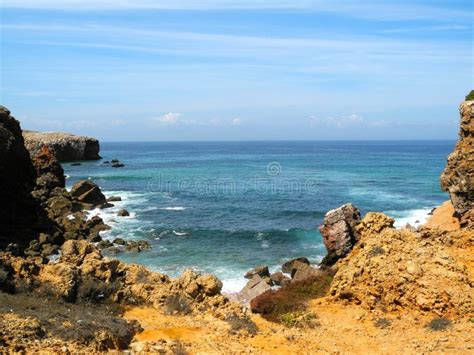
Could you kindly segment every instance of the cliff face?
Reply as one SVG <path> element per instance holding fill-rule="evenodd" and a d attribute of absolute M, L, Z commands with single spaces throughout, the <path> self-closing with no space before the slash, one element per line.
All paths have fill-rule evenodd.
<path fill-rule="evenodd" d="M 455 210 L 461 222 L 461 226 L 474 230 L 474 100 L 467 100 L 460 105 L 461 125 L 459 136 L 459 140 L 452 154 L 449 156 L 447 165 L 441 177 L 441 186 L 443 190 L 449 192 Z"/>
<path fill-rule="evenodd" d="M 23 135 L 26 147 L 32 156 L 36 156 L 40 153 L 43 146 L 45 145 L 54 152 L 54 154 L 60 162 L 82 160 L 96 160 L 101 159 L 99 154 L 100 148 L 99 141 L 94 138 L 87 137 L 58 132 L 42 132 L 24 131 Z"/>
<path fill-rule="evenodd" d="M 0 105 L 0 199 L 1 203 L 0 224 L 0 248 L 12 240 L 18 240 L 26 237 L 29 233 L 24 231 L 35 222 L 37 205 L 31 194 L 36 182 L 36 173 L 31 161 L 29 154 L 25 147 L 19 122 L 12 117 L 9 110 Z"/>

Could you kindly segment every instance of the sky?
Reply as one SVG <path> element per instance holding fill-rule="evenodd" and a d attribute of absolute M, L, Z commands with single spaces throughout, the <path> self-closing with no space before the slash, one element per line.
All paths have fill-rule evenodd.
<path fill-rule="evenodd" d="M 473 0 L 403 0 L 396 1 L 378 0 L 188 0 L 1 0 L 0 5 L 0 104 L 9 108 L 25 129 L 48 131 L 64 131 L 96 137 L 104 141 L 291 140 L 376 139 L 456 139 L 459 121 L 458 106 L 466 94 L 474 87 Z"/>

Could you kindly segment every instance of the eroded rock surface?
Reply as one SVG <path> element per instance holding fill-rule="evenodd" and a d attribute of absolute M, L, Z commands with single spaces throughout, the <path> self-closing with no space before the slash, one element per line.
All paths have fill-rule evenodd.
<path fill-rule="evenodd" d="M 28 230 L 33 226 L 36 221 L 36 216 L 37 204 L 31 193 L 36 183 L 36 173 L 32 163 L 28 152 L 25 148 L 20 126 L 19 122 L 12 117 L 9 110 L 0 105 L 0 199 L 1 203 L 0 224 L 0 248 L 5 247 L 9 242 L 22 243 L 28 241 L 31 237 L 32 232 Z"/>
<path fill-rule="evenodd" d="M 326 215 L 324 219 L 323 225 L 319 228 L 325 245 L 328 252 L 322 263 L 323 266 L 331 266 L 339 259 L 347 255 L 358 241 L 358 235 L 355 229 L 360 220 L 360 212 L 353 204 L 346 204 L 334 210 L 329 211 Z"/>
<path fill-rule="evenodd" d="M 452 154 L 449 156 L 447 165 L 441 177 L 441 186 L 444 191 L 448 191 L 450 195 L 452 203 L 463 227 L 474 229 L 474 100 L 462 102 L 459 109 L 461 118 L 459 140 Z"/>
<path fill-rule="evenodd" d="M 38 155 L 44 145 L 48 146 L 54 153 L 58 160 L 62 162 L 66 161 L 89 160 L 96 160 L 101 159 L 99 154 L 100 148 L 99 141 L 94 138 L 73 135 L 71 134 L 59 132 L 44 132 L 24 131 L 23 135 L 26 147 L 32 156 Z"/>
<path fill-rule="evenodd" d="M 474 244 L 474 232 L 466 230 L 450 232 L 425 229 L 414 231 L 406 229 L 400 230 L 393 228 L 393 219 L 379 213 L 369 213 L 356 228 L 361 238 L 359 242 L 348 256 L 337 263 L 338 271 L 334 278 L 330 292 L 336 299 L 361 305 L 369 309 L 383 309 L 388 312 L 406 310 L 436 313 L 443 316 L 453 316 L 464 317 L 474 313 L 474 286 L 468 269 L 453 257 L 452 248 L 472 248 Z"/>

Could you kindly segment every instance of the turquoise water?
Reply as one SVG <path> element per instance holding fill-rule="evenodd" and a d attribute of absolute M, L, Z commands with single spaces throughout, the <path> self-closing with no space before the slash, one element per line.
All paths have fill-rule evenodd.
<path fill-rule="evenodd" d="M 119 159 L 126 164 L 124 168 L 116 169 L 100 162 L 85 162 L 80 166 L 64 165 L 69 185 L 80 179 L 91 178 L 100 185 L 107 196 L 118 195 L 125 199 L 112 209 L 99 212 L 114 229 L 103 236 L 111 239 L 118 237 L 149 240 L 154 248 L 148 252 L 120 254 L 119 259 L 144 264 L 155 270 L 175 276 L 190 267 L 215 274 L 223 280 L 225 291 L 236 291 L 246 283 L 242 274 L 256 265 L 265 264 L 275 269 L 284 261 L 292 257 L 305 256 L 317 262 L 326 254 L 317 228 L 327 211 L 347 202 L 354 202 L 363 212 L 383 211 L 398 219 L 398 224 L 421 222 L 429 210 L 447 199 L 447 195 L 439 190 L 439 179 L 448 155 L 454 146 L 454 141 L 397 142 L 223 142 L 201 143 L 103 143 L 100 150 L 104 160 Z M 129 218 L 115 217 L 116 211 L 124 206 L 132 213 Z"/>

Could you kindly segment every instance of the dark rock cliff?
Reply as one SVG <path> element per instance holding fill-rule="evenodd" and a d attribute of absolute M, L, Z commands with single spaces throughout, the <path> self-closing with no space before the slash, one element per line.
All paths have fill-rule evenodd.
<path fill-rule="evenodd" d="M 19 122 L 12 117 L 9 110 L 0 105 L 0 203 L 1 207 L 0 220 L 0 247 L 5 246 L 9 241 L 14 240 L 19 241 L 26 240 L 30 234 L 27 229 L 34 224 L 36 220 L 37 203 L 31 194 L 36 182 L 36 173 L 27 150 L 25 147 Z"/>

